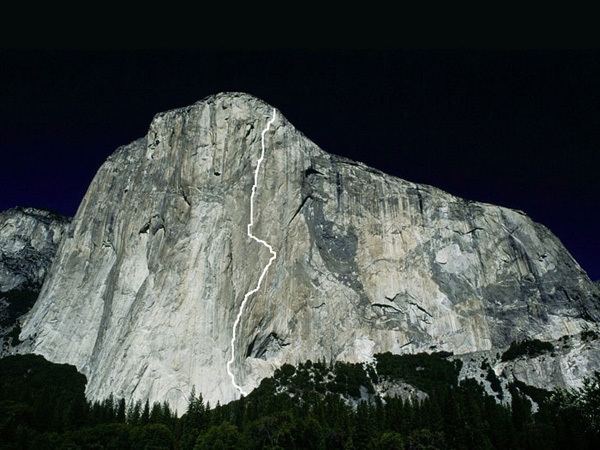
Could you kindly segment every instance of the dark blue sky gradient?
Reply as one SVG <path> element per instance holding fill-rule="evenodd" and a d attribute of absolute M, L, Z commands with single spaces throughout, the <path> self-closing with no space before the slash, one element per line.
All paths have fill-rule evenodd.
<path fill-rule="evenodd" d="M 554 232 L 593 279 L 600 279 L 600 266 L 598 152 L 600 148 L 600 52 L 593 50 L 570 51 L 181 51 L 1 51 L 0 82 L 0 211 L 17 205 L 45 207 L 73 216 L 97 169 L 116 148 L 144 135 L 155 113 L 191 104 L 211 94 L 226 91 L 246 91 L 277 107 L 298 128 L 324 150 L 364 162 L 383 171 L 411 181 L 433 185 L 461 197 L 519 209 Z"/>

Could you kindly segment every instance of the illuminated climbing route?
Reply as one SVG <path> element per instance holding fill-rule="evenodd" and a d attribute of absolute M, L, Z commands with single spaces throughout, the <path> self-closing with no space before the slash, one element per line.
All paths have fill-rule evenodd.
<path fill-rule="evenodd" d="M 273 108 L 273 115 L 262 132 L 261 139 L 261 144 L 262 148 L 260 157 L 258 160 L 254 175 L 254 182 L 251 193 L 250 202 L 250 221 L 247 226 L 247 235 L 256 242 L 266 247 L 271 254 L 269 261 L 263 269 L 255 288 L 246 293 L 242 302 L 233 326 L 233 330 L 231 342 L 231 356 L 227 364 L 227 371 L 232 381 L 233 386 L 239 391 L 241 395 L 247 395 L 240 386 L 236 383 L 234 375 L 231 368 L 235 358 L 235 345 L 237 329 L 242 316 L 245 305 L 249 297 L 258 291 L 267 272 L 272 263 L 276 259 L 277 254 L 271 245 L 255 236 L 252 232 L 252 228 L 254 224 L 254 197 L 257 191 L 258 179 L 258 175 L 265 153 L 265 135 L 276 118 L 276 110 Z"/>

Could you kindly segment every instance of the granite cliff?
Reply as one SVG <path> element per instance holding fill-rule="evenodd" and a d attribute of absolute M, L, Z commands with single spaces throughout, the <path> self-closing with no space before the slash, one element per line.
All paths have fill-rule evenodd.
<path fill-rule="evenodd" d="M 0 356 L 11 352 L 11 342 L 18 333 L 18 329 L 14 328 L 19 318 L 32 307 L 38 295 L 62 237 L 70 222 L 69 218 L 42 209 L 17 207 L 9 210 L 0 212 Z"/>
<path fill-rule="evenodd" d="M 519 211 L 461 199 L 435 188 L 398 179 L 357 162 L 326 153 L 295 128 L 279 112 L 269 128 L 273 107 L 245 93 L 224 93 L 204 99 L 191 106 L 155 115 L 146 136 L 119 149 L 101 166 L 81 204 L 68 234 L 64 237 L 39 298 L 23 325 L 21 351 L 40 353 L 51 361 L 72 363 L 88 377 L 87 394 L 92 398 L 103 398 L 111 394 L 128 399 L 166 400 L 182 412 L 192 385 L 212 404 L 227 402 L 240 396 L 226 369 L 232 353 L 231 373 L 246 393 L 283 363 L 317 360 L 369 361 L 375 353 L 448 351 L 458 355 L 495 351 L 524 338 L 552 341 L 596 329 L 600 317 L 598 289 L 554 235 Z M 252 234 L 272 246 L 277 255 L 257 290 L 240 309 L 247 293 L 254 289 L 271 256 L 267 247 L 249 237 L 251 191 L 255 184 Z M 598 352 L 592 351 L 586 360 L 595 366 Z M 256 170 L 263 143 L 265 152 L 260 170 Z"/>

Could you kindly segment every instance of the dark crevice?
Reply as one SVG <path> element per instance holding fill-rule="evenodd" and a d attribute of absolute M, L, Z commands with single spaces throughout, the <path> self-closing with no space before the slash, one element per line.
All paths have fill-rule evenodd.
<path fill-rule="evenodd" d="M 483 231 L 483 228 L 479 227 L 474 227 L 474 228 L 466 232 L 464 232 L 457 230 L 453 230 L 453 231 L 462 235 L 468 235 L 473 233 L 476 231 Z"/>
<path fill-rule="evenodd" d="M 419 206 L 419 210 L 422 217 L 423 215 L 423 199 L 422 194 L 419 188 L 417 187 L 416 191 L 417 191 L 418 200 Z"/>
<path fill-rule="evenodd" d="M 257 337 L 255 336 L 251 343 L 248 345 L 247 350 L 245 356 L 247 358 L 251 356 L 252 352 L 253 349 L 256 342 Z"/>
<path fill-rule="evenodd" d="M 409 302 L 409 304 L 414 306 L 424 313 L 425 314 L 431 318 L 433 318 L 433 315 L 419 305 L 413 302 Z"/>
<path fill-rule="evenodd" d="M 278 334 L 274 332 L 272 332 L 259 342 L 257 342 L 258 336 L 254 338 L 248 347 L 246 353 L 246 357 L 264 358 L 267 352 L 277 351 L 283 347 L 290 345 L 289 342 L 285 342 L 284 339 L 280 338 Z"/>
<path fill-rule="evenodd" d="M 244 137 L 244 139 L 247 139 L 251 132 L 254 128 L 254 125 L 251 123 L 250 122 L 248 129 L 247 127 L 246 133 Z"/>
<path fill-rule="evenodd" d="M 151 221 L 148 221 L 148 222 L 144 224 L 144 226 L 140 229 L 138 233 L 141 234 L 147 233 L 150 227 L 151 223 Z"/>
<path fill-rule="evenodd" d="M 308 167 L 304 172 L 304 178 L 306 178 L 310 175 L 313 174 L 324 175 L 313 167 Z"/>
<path fill-rule="evenodd" d="M 300 205 L 294 213 L 292 217 L 288 223 L 288 227 L 291 223 L 304 207 L 307 204 L 308 200 L 311 200 L 313 196 L 309 195 L 308 196 L 304 198 L 304 199 Z"/>
<path fill-rule="evenodd" d="M 336 174 L 336 187 L 337 201 L 338 213 L 341 209 L 342 204 L 341 202 L 341 198 L 343 191 L 343 186 L 341 174 L 338 171 Z"/>
<path fill-rule="evenodd" d="M 189 207 L 190 205 L 191 207 L 191 203 L 186 194 L 184 189 L 183 188 L 181 189 L 182 197 Z"/>

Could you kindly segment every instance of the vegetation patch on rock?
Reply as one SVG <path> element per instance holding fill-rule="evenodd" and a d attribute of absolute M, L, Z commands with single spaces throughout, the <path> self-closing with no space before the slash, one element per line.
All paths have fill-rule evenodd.
<path fill-rule="evenodd" d="M 512 342 L 507 350 L 502 354 L 501 359 L 504 362 L 513 360 L 521 356 L 526 356 L 532 358 L 547 353 L 551 353 L 555 350 L 553 345 L 549 342 L 541 341 L 537 339 L 523 339 L 525 340 Z"/>

